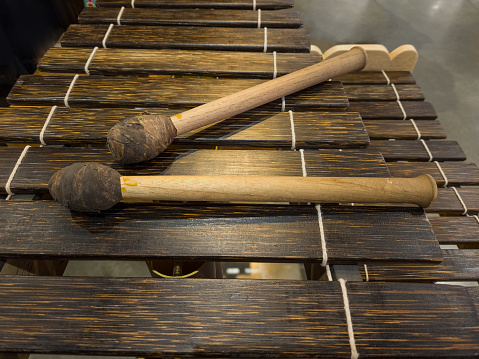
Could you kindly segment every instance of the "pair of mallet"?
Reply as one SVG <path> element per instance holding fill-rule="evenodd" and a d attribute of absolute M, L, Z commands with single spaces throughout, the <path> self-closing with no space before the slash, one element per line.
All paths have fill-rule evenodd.
<path fill-rule="evenodd" d="M 124 177 L 111 168 L 94 163 L 77 163 L 59 171 L 52 176 L 49 183 L 50 192 L 54 199 L 73 210 L 90 212 L 108 209 L 123 199 L 129 200 L 203 201 L 278 202 L 355 203 L 411 203 L 426 207 L 435 199 L 437 190 L 435 181 L 428 175 L 413 178 L 319 177 L 241 176 L 146 176 Z M 114 126 L 107 134 L 108 146 L 115 159 L 125 164 L 140 162 L 154 158 L 172 142 L 175 136 L 222 120 L 338 76 L 365 68 L 367 55 L 363 49 L 357 47 L 344 54 L 203 105 L 171 117 L 151 115 L 142 115 L 128 118 Z"/>

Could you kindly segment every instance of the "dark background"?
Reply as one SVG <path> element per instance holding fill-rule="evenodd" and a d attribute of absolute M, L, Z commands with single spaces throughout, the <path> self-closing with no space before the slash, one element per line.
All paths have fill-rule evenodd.
<path fill-rule="evenodd" d="M 36 65 L 46 51 L 54 45 L 70 24 L 76 22 L 77 17 L 84 5 L 82 0 L 0 0 L 0 106 L 8 106 L 5 99 L 14 83 L 20 75 L 33 73 L 36 69 Z"/>

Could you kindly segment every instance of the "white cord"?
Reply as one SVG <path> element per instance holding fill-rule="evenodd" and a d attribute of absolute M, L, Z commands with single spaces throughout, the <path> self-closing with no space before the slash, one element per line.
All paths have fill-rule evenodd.
<path fill-rule="evenodd" d="M 367 282 L 369 282 L 369 278 L 368 269 L 366 264 L 363 264 L 365 273 L 366 281 Z"/>
<path fill-rule="evenodd" d="M 281 106 L 281 112 L 285 112 L 286 106 L 286 104 L 285 97 L 282 97 L 281 100 L 282 101 Z"/>
<path fill-rule="evenodd" d="M 400 97 L 395 85 L 392 83 L 390 84 L 394 91 L 396 96 L 396 101 L 398 104 L 400 108 L 403 115 L 403 120 L 406 120 L 407 118 L 407 116 L 404 108 L 400 100 Z"/>
<path fill-rule="evenodd" d="M 462 206 L 464 210 L 462 214 L 460 215 L 466 215 L 468 210 L 465 204 L 465 203 L 460 195 L 458 191 L 455 187 L 451 187 L 452 189 L 455 193 Z"/>
<path fill-rule="evenodd" d="M 263 52 L 265 52 L 266 54 L 267 50 L 267 27 L 264 27 L 264 43 Z"/>
<path fill-rule="evenodd" d="M 274 80 L 277 76 L 277 55 L 276 51 L 273 51 L 273 78 Z"/>
<path fill-rule="evenodd" d="M 117 24 L 120 25 L 121 25 L 121 17 L 125 8 L 126 7 L 122 6 L 117 17 Z"/>
<path fill-rule="evenodd" d="M 64 101 L 65 107 L 70 108 L 68 101 L 68 99 L 79 76 L 79 74 L 76 74 L 73 79 L 69 87 L 65 96 Z"/>
<path fill-rule="evenodd" d="M 429 156 L 428 162 L 432 162 L 433 160 L 433 156 L 429 148 L 426 143 L 422 138 L 420 141 L 423 145 Z"/>
<path fill-rule="evenodd" d="M 135 2 L 135 0 L 131 0 L 131 8 L 135 8 L 134 4 Z"/>
<path fill-rule="evenodd" d="M 479 225 L 479 216 L 478 215 L 474 215 L 471 217 L 474 217 L 478 223 Z"/>
<path fill-rule="evenodd" d="M 32 146 L 28 145 L 26 145 L 21 154 L 17 160 L 15 165 L 9 177 L 5 186 L 5 189 L 8 194 L 6 200 L 10 200 L 10 199 L 14 194 L 11 190 L 10 186 L 17 171 L 29 148 Z"/>
<path fill-rule="evenodd" d="M 115 24 L 111 23 L 102 41 L 103 48 L 107 48 L 106 44 L 106 40 L 107 40 L 114 25 Z"/>
<path fill-rule="evenodd" d="M 256 0 L 253 0 L 253 10 L 256 11 Z"/>
<path fill-rule="evenodd" d="M 44 140 L 44 135 L 52 117 L 55 112 L 57 108 L 57 105 L 53 105 L 51 109 L 49 114 L 45 122 L 39 135 L 39 138 L 42 145 L 47 146 L 47 145 Z"/>
<path fill-rule="evenodd" d="M 351 314 L 349 304 L 348 293 L 347 295 L 346 281 L 342 277 L 338 280 L 341 287 L 346 318 L 348 331 L 349 340 L 351 349 L 351 359 L 356 359 L 359 357 L 356 346 L 355 342 L 354 333 Z"/>
<path fill-rule="evenodd" d="M 318 204 L 314 207 L 316 207 L 318 217 L 318 221 L 320 233 L 321 246 L 323 255 L 321 266 L 325 267 L 328 263 L 328 257 L 326 243 L 325 237 L 324 228 L 322 217 L 322 213 L 320 204 Z"/>
<path fill-rule="evenodd" d="M 84 67 L 84 70 L 87 75 L 90 75 L 88 68 L 95 54 L 98 49 L 98 47 L 94 47 L 94 48 L 91 53 Z"/>
<path fill-rule="evenodd" d="M 257 23 L 258 21 L 257 28 L 260 29 L 261 27 L 261 9 L 258 9 L 257 14 L 258 12 L 258 18 Z"/>
<path fill-rule="evenodd" d="M 445 173 L 442 168 L 442 167 L 439 163 L 438 161 L 434 161 L 434 162 L 439 170 L 445 182 L 443 187 L 447 187 L 448 183 L 448 179 L 445 174 Z"/>
<path fill-rule="evenodd" d="M 304 149 L 300 149 L 299 151 L 300 153 L 302 169 L 302 173 L 303 177 L 307 177 L 306 165 L 305 160 L 304 153 Z"/>
<path fill-rule="evenodd" d="M 329 281 L 333 281 L 332 275 L 331 273 L 330 266 L 328 265 L 326 265 L 326 273 L 328 280 Z"/>
<path fill-rule="evenodd" d="M 295 129 L 293 112 L 291 109 L 289 112 L 291 129 L 292 141 L 291 149 L 294 150 L 296 150 L 296 140 Z"/>
<path fill-rule="evenodd" d="M 417 134 L 417 139 L 415 140 L 420 140 L 422 136 L 415 121 L 411 118 L 410 120 L 415 129 Z"/>
<path fill-rule="evenodd" d="M 381 71 L 385 78 L 387 82 L 386 86 L 387 85 L 390 85 L 391 83 L 390 79 L 389 78 L 384 70 L 381 70 Z"/>

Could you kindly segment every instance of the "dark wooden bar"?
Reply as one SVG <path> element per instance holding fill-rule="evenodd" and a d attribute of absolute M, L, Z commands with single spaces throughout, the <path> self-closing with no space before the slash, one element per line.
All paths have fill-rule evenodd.
<path fill-rule="evenodd" d="M 120 25 L 141 25 L 198 26 L 221 27 L 249 27 L 255 28 L 259 27 L 278 28 L 299 28 L 303 26 L 298 12 L 287 10 L 263 11 L 259 14 L 251 9 L 247 11 L 229 10 L 216 11 L 209 9 L 192 9 L 185 11 L 182 9 L 138 8 L 116 8 L 100 7 L 98 8 L 85 8 L 79 15 L 78 20 L 80 24 L 107 24 L 114 23 Z"/>
<path fill-rule="evenodd" d="M 479 171 L 478 167 L 475 163 L 458 161 L 446 161 L 437 163 L 431 162 L 423 162 L 419 163 L 409 162 L 389 162 L 388 167 L 392 176 L 403 177 L 414 177 L 423 173 L 427 173 L 433 176 L 439 187 L 444 187 L 447 179 L 447 186 L 475 186 L 479 185 Z M 440 169 L 443 171 L 444 175 L 441 173 Z"/>
<path fill-rule="evenodd" d="M 275 73 L 275 61 L 276 63 L 276 75 L 280 76 L 292 72 L 321 61 L 322 57 L 316 53 L 277 53 L 275 57 L 274 53 L 251 52 L 162 49 L 137 49 L 97 48 L 87 68 L 89 75 L 187 75 L 197 76 L 261 78 L 272 79 Z M 49 49 L 39 63 L 38 68 L 42 71 L 48 72 L 77 73 L 85 73 L 85 67 L 93 51 L 92 48 L 59 47 Z"/>
<path fill-rule="evenodd" d="M 479 244 L 479 220 L 475 217 L 470 217 L 462 216 L 460 217 L 434 217 L 428 218 L 431 224 L 437 240 L 442 244 Z"/>
<path fill-rule="evenodd" d="M 444 260 L 440 264 L 429 266 L 401 263 L 403 264 L 392 265 L 385 263 L 380 264 L 368 263 L 367 268 L 369 281 L 431 282 L 444 281 L 479 281 L 479 250 L 475 249 L 468 250 L 464 249 L 443 249 Z"/>
<path fill-rule="evenodd" d="M 72 259 L 149 260 L 170 258 L 192 260 L 278 262 L 316 262 L 324 260 L 317 210 L 314 205 L 279 206 L 275 205 L 253 205 L 247 206 L 220 204 L 158 204 L 120 204 L 98 215 L 72 212 L 59 204 L 51 201 L 20 202 L 16 201 L 0 201 L 0 239 L 2 243 L 0 254 L 1 258 Z M 418 208 L 408 209 L 395 207 L 383 208 L 322 205 L 321 212 L 323 221 L 328 263 L 357 263 L 366 259 L 371 261 L 438 262 L 442 260 L 442 253 L 422 209 Z"/>
<path fill-rule="evenodd" d="M 318 352 L 327 357 L 350 357 L 351 353 L 341 287 L 338 282 L 298 281 L 263 281 L 179 279 L 162 280 L 133 278 L 48 278 L 5 277 L 0 279 L 0 314 L 7 319 L 0 322 L 0 330 L 6 334 L 0 338 L 0 349 L 4 351 L 17 351 L 27 346 L 34 352 L 131 355 L 169 353 L 175 356 L 199 356 L 209 353 L 224 356 L 258 355 L 262 357 L 284 352 L 290 356 L 316 356 Z M 366 357 L 378 355 L 401 357 L 419 355 L 439 357 L 472 356 L 477 354 L 478 333 L 476 329 L 479 325 L 474 305 L 466 288 L 421 284 L 377 283 L 346 283 L 358 354 Z M 62 342 L 49 340 L 61 330 Z M 19 336 L 16 331 L 27 332 L 29 336 Z M 54 321 L 49 320 L 53 315 L 58 319 Z M 30 312 L 32 307 L 37 308 L 35 313 Z M 72 315 L 72 309 L 80 315 Z"/>
<path fill-rule="evenodd" d="M 108 77 L 78 76 L 68 97 L 69 107 L 170 107 L 177 108 L 194 107 L 264 82 L 264 80 L 248 79 L 165 78 L 161 77 L 148 78 L 120 76 Z M 73 80 L 73 75 L 22 75 L 9 94 L 7 101 L 13 105 L 54 105 L 65 106 L 65 97 Z M 348 105 L 348 100 L 345 94 L 343 86 L 338 82 L 326 82 L 285 97 L 285 109 L 307 109 L 344 111 Z M 282 107 L 282 101 L 278 100 L 261 107 L 267 109 L 280 111 Z"/>
<path fill-rule="evenodd" d="M 14 193 L 47 193 L 47 187 L 48 181 L 52 174 L 60 169 L 76 162 L 98 162 L 113 167 L 123 175 L 169 175 L 173 174 L 192 175 L 196 174 L 211 175 L 253 175 L 312 176 L 360 176 L 389 177 L 389 172 L 382 156 L 376 152 L 349 150 L 332 150 L 304 151 L 305 174 L 303 173 L 302 154 L 298 151 L 226 150 L 167 150 L 151 161 L 133 166 L 123 167 L 115 162 L 109 151 L 103 148 L 31 147 L 27 152 L 20 165 L 11 184 L 11 188 Z M 0 167 L 4 170 L 0 174 L 0 187 L 3 192 L 10 173 L 24 148 L 0 148 Z"/>
<path fill-rule="evenodd" d="M 358 113 L 320 112 L 302 112 L 296 111 L 291 115 L 287 112 L 258 111 L 254 110 L 233 117 L 203 129 L 177 137 L 173 144 L 223 146 L 250 146 L 266 148 L 353 148 L 366 147 L 369 143 L 369 138 Z M 7 143 L 42 143 L 50 145 L 77 145 L 93 144 L 104 146 L 106 142 L 106 135 L 109 129 L 124 118 L 141 114 L 144 110 L 124 109 L 74 109 L 43 107 L 11 107 L 0 110 L 0 141 Z M 179 111 L 152 109 L 149 113 L 170 116 L 175 114 Z M 44 131 L 45 122 L 52 110 L 53 113 Z"/>
<path fill-rule="evenodd" d="M 265 50 L 265 29 L 218 27 L 214 28 L 187 26 L 178 27 L 168 26 L 125 26 L 113 25 L 109 32 L 109 25 L 88 25 L 72 24 L 65 33 L 61 41 L 62 47 L 88 47 L 101 46 L 111 48 L 145 48 L 158 49 L 165 48 L 182 49 L 217 50 L 268 52 L 310 52 L 310 46 L 308 36 L 304 29 L 283 29 L 273 28 L 267 30 L 266 51 Z"/>
<path fill-rule="evenodd" d="M 146 7 L 153 8 L 172 8 L 191 9 L 200 8 L 229 9 L 250 10 L 254 9 L 252 0 L 170 0 L 166 1 L 160 0 L 134 0 L 133 5 L 136 8 Z M 293 0 L 256 0 L 256 9 L 280 9 L 293 7 Z M 97 0 L 95 4 L 99 7 L 119 7 L 123 6 L 128 7 L 132 7 L 132 1 L 130 0 Z"/>

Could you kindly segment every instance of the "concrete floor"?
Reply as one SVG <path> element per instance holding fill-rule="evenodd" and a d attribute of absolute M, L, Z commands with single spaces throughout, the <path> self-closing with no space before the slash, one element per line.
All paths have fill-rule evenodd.
<path fill-rule="evenodd" d="M 459 141 L 469 161 L 479 164 L 479 60 L 479 0 L 345 0 L 295 0 L 295 10 L 299 11 L 305 28 L 309 32 L 312 44 L 317 45 L 323 52 L 334 45 L 350 43 L 376 43 L 385 45 L 390 52 L 402 44 L 413 44 L 419 52 L 419 61 L 413 73 L 426 98 L 436 109 L 440 121 L 448 135 L 448 139 Z"/>

